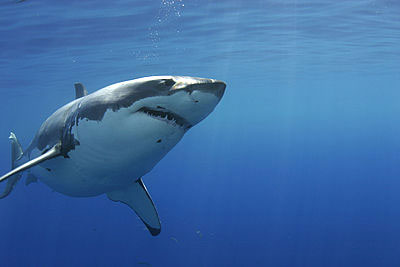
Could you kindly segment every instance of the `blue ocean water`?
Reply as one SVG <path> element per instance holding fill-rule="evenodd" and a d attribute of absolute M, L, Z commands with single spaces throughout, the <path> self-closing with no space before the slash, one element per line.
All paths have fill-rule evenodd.
<path fill-rule="evenodd" d="M 24 147 L 28 145 L 41 123 L 58 108 L 74 98 L 73 82 L 83 82 L 90 92 L 116 82 L 151 75 L 182 75 L 216 78 L 227 82 L 226 92 L 221 102 L 208 118 L 189 131 L 183 139 L 144 179 L 161 217 L 162 233 L 153 238 L 129 207 L 108 200 L 106 196 L 91 198 L 71 198 L 55 192 L 40 182 L 26 186 L 22 180 L 7 198 L 0 200 L 0 266 L 344 266 L 400 266 L 400 104 L 400 3 L 394 0 L 322 1 L 169 0 L 155 1 L 135 0 L 97 1 L 3 0 L 0 4 L 0 132 L 1 174 L 10 170 L 10 145 L 7 138 L 11 130 L 16 133 Z"/>

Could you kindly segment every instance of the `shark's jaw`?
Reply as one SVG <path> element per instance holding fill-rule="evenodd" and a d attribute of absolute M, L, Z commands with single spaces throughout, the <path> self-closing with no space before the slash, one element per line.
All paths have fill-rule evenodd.
<path fill-rule="evenodd" d="M 164 76 L 161 80 L 174 81 L 175 83 L 167 92 L 158 96 L 154 96 L 142 99 L 138 101 L 130 108 L 131 112 L 138 112 L 143 113 L 153 119 L 164 121 L 164 122 L 187 130 L 201 121 L 211 113 L 219 102 L 223 95 L 225 90 L 225 83 L 216 80 L 195 78 L 177 77 L 171 76 L 174 78 L 166 79 Z"/>
<path fill-rule="evenodd" d="M 173 126 L 182 128 L 186 130 L 190 128 L 192 126 L 186 119 L 179 115 L 163 107 L 159 106 L 158 105 L 155 109 L 150 107 L 144 107 L 140 108 L 137 112 L 140 112 L 145 114 L 149 116 L 154 119 L 162 121 L 168 124 Z"/>

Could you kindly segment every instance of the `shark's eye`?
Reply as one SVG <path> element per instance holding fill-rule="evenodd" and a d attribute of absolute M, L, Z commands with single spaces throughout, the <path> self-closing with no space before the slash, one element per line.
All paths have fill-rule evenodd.
<path fill-rule="evenodd" d="M 172 87 L 175 83 L 176 82 L 172 79 L 164 79 L 166 80 L 162 80 L 160 83 L 168 87 Z"/>

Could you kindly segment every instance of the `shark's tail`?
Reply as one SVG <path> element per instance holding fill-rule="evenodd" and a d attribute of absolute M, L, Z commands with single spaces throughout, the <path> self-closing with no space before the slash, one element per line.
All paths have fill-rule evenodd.
<path fill-rule="evenodd" d="M 9 138 L 11 141 L 11 169 L 13 169 L 17 167 L 18 166 L 17 162 L 23 157 L 23 152 L 22 147 L 19 142 L 16 136 L 12 131 Z M 8 178 L 6 186 L 4 190 L 0 195 L 0 199 L 1 199 L 9 195 L 16 183 L 21 179 L 22 175 L 22 173 L 18 173 Z"/>
<path fill-rule="evenodd" d="M 22 158 L 23 154 L 23 150 L 21 145 L 18 140 L 16 136 L 13 132 L 11 132 L 9 138 L 11 141 L 11 158 L 12 168 L 13 170 L 16 166 L 17 168 L 16 162 Z"/>

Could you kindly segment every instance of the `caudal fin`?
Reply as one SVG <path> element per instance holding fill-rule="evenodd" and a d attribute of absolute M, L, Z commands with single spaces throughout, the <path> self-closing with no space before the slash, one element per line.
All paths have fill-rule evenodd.
<path fill-rule="evenodd" d="M 18 166 L 17 162 L 21 159 L 23 155 L 23 151 L 21 146 L 16 136 L 12 131 L 9 138 L 11 141 L 11 169 L 14 169 Z M 22 177 L 22 173 L 18 173 L 8 178 L 6 186 L 4 190 L 0 195 L 0 199 L 1 199 L 9 195 L 16 184 L 21 178 Z"/>
<path fill-rule="evenodd" d="M 21 159 L 23 155 L 23 151 L 22 147 L 19 142 L 16 136 L 13 132 L 11 132 L 9 138 L 11 141 L 11 157 L 12 169 L 13 169 L 18 166 L 16 166 L 16 162 Z"/>

